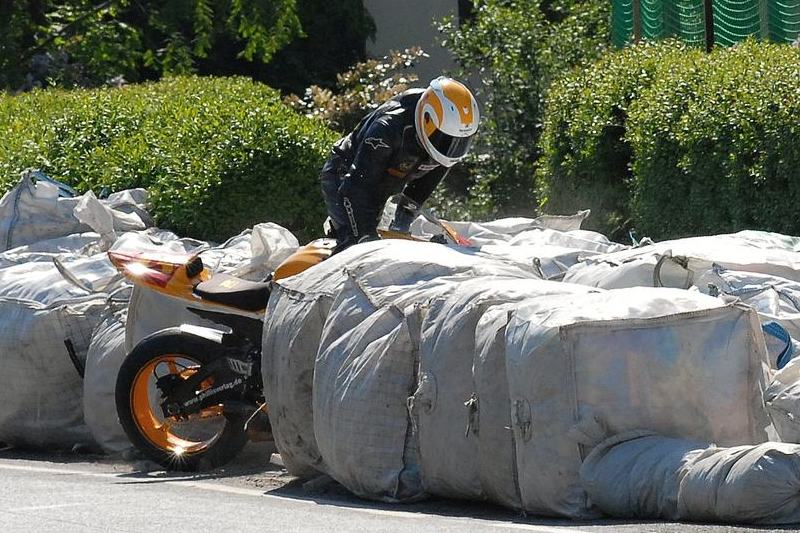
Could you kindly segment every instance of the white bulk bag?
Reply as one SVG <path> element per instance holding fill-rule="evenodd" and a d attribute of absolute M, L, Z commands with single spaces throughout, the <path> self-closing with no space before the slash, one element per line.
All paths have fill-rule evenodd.
<path fill-rule="evenodd" d="M 628 249 L 630 247 L 611 241 L 601 233 L 585 230 L 560 231 L 547 228 L 537 229 L 521 232 L 508 241 L 509 245 L 515 246 L 526 245 L 547 245 L 558 246 L 587 252 L 602 253 L 610 253 Z"/>
<path fill-rule="evenodd" d="M 105 307 L 105 297 L 96 295 L 63 298 L 54 295 L 45 302 L 0 296 L 0 363 L 2 382 L 0 389 L 0 442 L 29 447 L 69 449 L 76 445 L 92 445 L 92 438 L 83 420 L 82 397 L 82 379 L 78 370 L 84 364 L 92 333 L 99 322 Z M 72 360 L 70 350 L 77 360 Z"/>
<path fill-rule="evenodd" d="M 0 329 L 3 333 L 0 342 L 0 366 L 4 383 L 0 390 L 0 441 L 32 446 L 69 448 L 74 445 L 92 443 L 82 416 L 82 382 L 77 369 L 85 366 L 87 352 L 94 329 L 100 321 L 106 305 L 106 292 L 121 286 L 120 276 L 103 253 L 63 263 L 43 262 L 24 263 L 0 269 Z"/>
<path fill-rule="evenodd" d="M 782 442 L 800 443 L 800 358 L 795 358 L 780 370 L 776 372 L 769 386 L 764 393 L 765 406 L 779 438 Z"/>
<path fill-rule="evenodd" d="M 527 231 L 537 229 L 546 229 L 564 232 L 579 230 L 584 220 L 589 216 L 590 212 L 586 210 L 572 215 L 543 215 L 536 218 L 515 217 L 499 219 L 486 222 L 458 221 L 446 221 L 461 236 L 469 239 L 474 245 L 478 246 L 508 242 L 515 236 Z M 411 233 L 416 236 L 426 238 L 442 233 L 441 228 L 420 216 L 414 222 L 411 227 Z"/>
<path fill-rule="evenodd" d="M 108 308 L 102 321 L 93 332 L 87 355 L 85 375 L 83 382 L 83 408 L 85 421 L 95 441 L 108 453 L 121 453 L 132 446 L 119 422 L 116 409 L 115 388 L 120 367 L 126 355 L 125 346 L 125 326 L 127 313 L 125 308 L 114 310 L 122 305 L 117 303 Z"/>
<path fill-rule="evenodd" d="M 102 235 L 106 234 L 110 244 L 114 231 L 129 231 L 146 229 L 153 222 L 144 210 L 147 196 L 143 189 L 136 189 L 113 194 L 106 200 L 99 200 L 90 192 L 81 197 L 74 196 L 74 190 L 50 179 L 40 172 L 26 170 L 17 185 L 7 192 L 0 200 L 0 251 L 34 243 L 40 241 L 94 230 Z"/>
<path fill-rule="evenodd" d="M 668 520 L 679 520 L 678 505 L 678 496 L 681 470 L 704 450 L 709 445 L 701 441 L 665 438 L 651 431 L 629 431 L 610 437 L 598 444 L 586 458 L 580 468 L 580 481 L 592 502 L 604 513 L 612 517 L 629 518 L 660 518 Z"/>
<path fill-rule="evenodd" d="M 479 448 L 484 436 L 495 442 L 495 437 L 505 436 L 510 442 L 510 432 L 501 428 L 499 435 L 493 435 L 492 420 L 496 413 L 485 415 L 483 409 L 484 396 L 477 391 L 473 374 L 479 364 L 474 359 L 478 322 L 486 310 L 496 305 L 522 301 L 534 295 L 585 293 L 592 290 L 582 286 L 535 280 L 477 278 L 457 284 L 451 292 L 429 304 L 423 320 L 419 353 L 419 387 L 413 397 L 413 401 L 422 470 L 423 485 L 426 492 L 444 496 L 483 500 L 485 496 L 481 480 L 481 470 L 498 467 L 495 457 L 488 466 L 482 463 Z M 495 377 L 505 384 L 507 380 L 504 375 Z M 497 399 L 487 396 L 489 404 Z M 509 406 L 507 402 L 504 407 L 508 412 Z"/>
<path fill-rule="evenodd" d="M 739 233 L 697 237 L 665 241 L 642 247 L 593 257 L 570 268 L 565 275 L 564 281 L 605 288 L 618 288 L 640 286 L 665 286 L 687 288 L 696 282 L 695 278 L 716 264 L 728 269 L 773 275 L 800 282 L 800 256 L 792 247 L 792 238 L 773 233 L 748 231 Z M 662 269 L 655 271 L 662 257 L 671 258 L 667 263 L 661 262 Z"/>
<path fill-rule="evenodd" d="M 318 356 L 315 368 L 313 393 L 314 431 L 326 472 L 357 495 L 385 501 L 407 501 L 423 497 L 414 440 L 408 418 L 406 403 L 413 390 L 416 372 L 420 313 L 414 310 L 407 317 L 397 307 L 387 307 L 373 313 L 357 326 L 328 346 Z"/>
<path fill-rule="evenodd" d="M 695 271 L 691 270 L 684 258 L 674 258 L 670 250 L 660 254 L 654 251 L 623 260 L 616 259 L 613 254 L 589 256 L 584 256 L 583 260 L 567 269 L 562 279 L 564 282 L 584 285 L 606 289 L 615 289 L 637 287 L 664 287 L 686 289 L 690 288 L 694 281 Z"/>
<path fill-rule="evenodd" d="M 322 471 L 321 458 L 314 434 L 314 421 L 312 405 L 312 387 L 314 376 L 314 365 L 325 320 L 331 305 L 331 298 L 325 295 L 304 295 L 291 291 L 277 284 L 273 288 L 266 313 L 262 350 L 262 376 L 273 436 L 286 468 L 291 474 L 303 478 L 310 478 Z"/>
<path fill-rule="evenodd" d="M 511 405 L 506 368 L 506 328 L 510 317 L 517 303 L 492 307 L 482 315 L 476 327 L 473 378 L 479 405 L 479 432 L 477 460 L 482 493 L 489 500 L 514 509 L 522 510 L 521 496 L 517 477 L 514 436 L 511 430 Z"/>
<path fill-rule="evenodd" d="M 754 446 L 740 446 L 729 448 L 709 447 L 682 469 L 678 497 L 678 515 L 684 519 L 699 521 L 769 524 L 795 524 L 800 522 L 800 445 L 784 443 L 767 442 Z"/>
<path fill-rule="evenodd" d="M 700 273 L 696 278 L 695 284 L 700 291 L 705 293 L 714 292 L 735 297 L 755 308 L 761 317 L 763 322 L 776 321 L 787 330 L 794 339 L 800 339 L 800 282 L 787 279 L 775 275 L 729 270 L 715 264 L 711 269 Z"/>
<path fill-rule="evenodd" d="M 643 432 L 632 432 L 612 437 L 598 445 L 589 455 L 580 470 L 581 480 L 593 502 L 608 515 L 619 518 L 639 518 L 765 524 L 790 524 L 800 521 L 800 445 L 769 442 L 757 445 L 718 448 L 705 442 L 663 437 Z"/>
<path fill-rule="evenodd" d="M 681 290 L 637 288 L 591 294 L 530 298 L 515 311 L 507 327 L 506 361 L 519 482 L 523 509 L 538 514 L 583 517 L 595 514 L 578 481 L 578 469 L 591 443 L 580 435 L 593 433 L 591 426 L 601 424 L 610 434 L 641 428 L 665 434 L 729 444 L 765 442 L 768 423 L 762 404 L 761 391 L 765 388 L 767 364 L 764 342 L 756 312 L 744 306 L 725 305 L 718 299 Z"/>

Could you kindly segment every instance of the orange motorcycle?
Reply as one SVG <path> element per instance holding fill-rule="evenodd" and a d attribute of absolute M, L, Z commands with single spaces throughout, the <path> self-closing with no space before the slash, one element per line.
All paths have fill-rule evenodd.
<path fill-rule="evenodd" d="M 281 264 L 265 282 L 248 281 L 227 274 L 210 272 L 198 255 L 183 255 L 143 252 L 110 251 L 110 260 L 125 277 L 135 284 L 184 301 L 191 312 L 220 326 L 219 328 L 186 324 L 158 331 L 139 342 L 126 357 L 119 372 L 116 387 L 116 405 L 120 423 L 134 446 L 148 458 L 171 470 L 193 470 L 214 468 L 232 460 L 247 442 L 249 433 L 269 430 L 267 407 L 264 401 L 261 373 L 261 341 L 264 317 L 272 282 L 300 273 L 328 258 L 336 244 L 336 240 L 326 238 L 316 240 L 301 248 Z M 449 226 L 426 211 L 426 218 L 442 230 L 442 234 L 431 240 L 463 246 L 471 245 Z M 392 239 L 416 239 L 407 234 L 383 230 L 380 237 Z"/>

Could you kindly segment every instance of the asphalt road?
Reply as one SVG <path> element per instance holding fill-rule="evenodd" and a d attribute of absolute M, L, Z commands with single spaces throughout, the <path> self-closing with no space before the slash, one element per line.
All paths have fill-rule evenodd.
<path fill-rule="evenodd" d="M 144 464 L 134 465 L 95 457 L 45 456 L 0 452 L 0 532 L 146 532 L 150 531 L 189 532 L 255 532 L 334 531 L 338 533 L 351 531 L 464 532 L 524 531 L 544 533 L 624 532 L 664 532 L 686 531 L 701 533 L 771 531 L 776 529 L 653 522 L 610 521 L 574 522 L 527 517 L 490 505 L 439 500 L 410 505 L 386 505 L 353 498 L 335 483 L 320 493 L 310 493 L 278 466 L 266 464 L 266 460 L 244 462 L 213 473 L 192 476 L 142 470 Z"/>

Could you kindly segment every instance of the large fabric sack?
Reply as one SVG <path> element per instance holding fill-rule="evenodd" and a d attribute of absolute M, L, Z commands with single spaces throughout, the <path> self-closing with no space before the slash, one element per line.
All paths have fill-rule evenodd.
<path fill-rule="evenodd" d="M 800 359 L 792 359 L 785 367 L 776 372 L 764 395 L 764 401 L 766 409 L 774 426 L 778 439 L 783 442 L 800 443 Z"/>
<path fill-rule="evenodd" d="M 596 514 L 578 480 L 578 469 L 600 427 L 611 434 L 639 428 L 723 444 L 756 443 L 766 441 L 768 421 L 762 405 L 761 391 L 765 388 L 767 369 L 766 352 L 756 312 L 745 306 L 727 305 L 715 298 L 680 290 L 643 288 L 528 299 L 515 311 L 507 326 L 505 352 L 522 508 L 536 514 L 586 517 Z"/>
<path fill-rule="evenodd" d="M 800 282 L 787 279 L 774 275 L 731 270 L 715 264 L 711 269 L 701 273 L 696 277 L 695 284 L 700 292 L 725 295 L 737 298 L 756 309 L 763 322 L 776 321 L 791 334 L 793 339 L 800 339 Z"/>
<path fill-rule="evenodd" d="M 707 448 L 707 443 L 691 440 L 665 438 L 650 431 L 631 431 L 610 437 L 596 446 L 586 458 L 580 469 L 580 480 L 590 499 L 602 512 L 612 517 L 635 518 L 660 518 L 668 520 L 679 520 L 678 503 L 681 470 Z"/>
<path fill-rule="evenodd" d="M 612 242 L 606 237 L 599 233 L 580 229 L 583 221 L 589 214 L 588 210 L 570 216 L 546 215 L 535 218 L 514 217 L 479 223 L 473 222 L 448 222 L 448 224 L 462 236 L 468 238 L 474 245 L 483 249 L 484 246 L 550 246 L 591 253 L 610 253 L 626 249 L 628 246 Z M 420 216 L 411 226 L 412 234 L 425 238 L 441 233 L 441 229 Z"/>
<path fill-rule="evenodd" d="M 419 349 L 419 387 L 414 395 L 412 415 L 415 420 L 416 434 L 419 444 L 423 489 L 431 494 L 472 499 L 487 498 L 480 472 L 500 467 L 495 455 L 489 455 L 490 463 L 486 464 L 480 452 L 484 439 L 491 441 L 483 449 L 501 448 L 498 438 L 511 443 L 510 432 L 502 428 L 510 426 L 494 423 L 510 411 L 509 403 L 497 402 L 499 409 L 492 410 L 492 402 L 498 401 L 493 392 L 484 396 L 477 386 L 479 379 L 487 376 L 478 370 L 482 362 L 475 359 L 478 323 L 485 312 L 494 306 L 522 301 L 529 297 L 551 294 L 586 293 L 592 290 L 582 286 L 535 280 L 478 278 L 458 283 L 452 291 L 429 303 L 421 325 L 421 339 Z M 504 373 L 494 375 L 484 383 L 490 387 L 503 386 L 508 382 Z M 490 411 L 484 413 L 484 399 Z"/>
<path fill-rule="evenodd" d="M 521 244 L 517 245 L 501 244 L 481 246 L 475 254 L 508 263 L 526 270 L 538 277 L 549 280 L 560 280 L 571 267 L 583 261 L 587 258 L 597 254 L 597 252 L 576 249 L 563 246 L 547 244 Z"/>
<path fill-rule="evenodd" d="M 83 421 L 82 406 L 82 382 L 80 374 L 85 367 L 87 354 L 93 332 L 100 321 L 106 306 L 107 293 L 123 285 L 121 278 L 103 253 L 66 262 L 34 262 L 15 265 L 0 269 L 0 331 L 0 366 L 3 385 L 0 389 L 0 441 L 29 446 L 66 448 L 93 442 Z"/>
<path fill-rule="evenodd" d="M 314 427 L 317 444 L 324 461 L 325 471 L 357 495 L 387 501 L 408 501 L 422 496 L 414 442 L 406 408 L 407 399 L 412 393 L 415 381 L 420 314 L 418 310 L 406 315 L 398 308 L 391 306 L 375 312 L 320 353 L 316 361 L 313 393 Z"/>
<path fill-rule="evenodd" d="M 756 445 L 719 448 L 705 442 L 663 437 L 643 432 L 633 432 L 615 436 L 601 443 L 589 455 L 580 470 L 581 480 L 593 502 L 608 515 L 621 518 L 638 518 L 766 524 L 788 524 L 800 521 L 800 445 L 769 442 Z"/>
<path fill-rule="evenodd" d="M 81 374 L 92 333 L 99 322 L 105 307 L 105 298 L 96 294 L 82 297 L 53 298 L 46 302 L 0 296 L 0 365 L 3 384 L 0 388 L 0 441 L 15 445 L 45 449 L 70 449 L 76 445 L 92 446 L 93 441 L 83 419 Z"/>
<path fill-rule="evenodd" d="M 301 295 L 277 285 L 273 289 L 267 309 L 263 338 L 262 376 L 273 436 L 287 470 L 293 475 L 303 478 L 310 478 L 322 472 L 322 458 L 316 444 L 312 403 L 312 391 L 315 360 L 326 317 L 331 305 L 331 298 L 323 294 Z"/>
<path fill-rule="evenodd" d="M 91 191 L 80 197 L 76 196 L 74 191 L 36 171 L 25 171 L 17 185 L 7 192 L 0 200 L 0 251 L 34 243 L 40 241 L 95 230 L 110 244 L 114 239 L 114 232 L 142 230 L 151 225 L 152 220 L 145 211 L 147 195 L 143 189 L 135 189 L 113 194 L 106 200 L 98 200 Z"/>
<path fill-rule="evenodd" d="M 85 421 L 95 441 L 108 453 L 120 453 L 130 449 L 132 445 L 119 422 L 116 409 L 115 390 L 118 372 L 126 355 L 125 346 L 125 328 L 127 309 L 121 302 L 107 307 L 104 317 L 93 333 L 87 354 L 86 368 L 83 383 L 83 409 Z"/>
<path fill-rule="evenodd" d="M 740 233 L 697 237 L 665 241 L 642 247 L 590 257 L 583 262 L 571 267 L 564 276 L 564 281 L 603 288 L 622 288 L 640 286 L 662 286 L 688 288 L 694 284 L 697 276 L 712 268 L 714 264 L 733 270 L 773 275 L 794 281 L 800 281 L 800 259 L 794 247 L 795 238 L 767 232 L 745 231 Z"/>
<path fill-rule="evenodd" d="M 583 211 L 574 215 L 566 216 L 547 215 L 536 218 L 515 217 L 499 219 L 486 222 L 458 221 L 446 221 L 450 226 L 462 236 L 469 239 L 477 246 L 507 242 L 517 235 L 526 231 L 537 229 L 551 229 L 564 232 L 568 231 L 579 230 L 583 222 L 588 215 L 589 211 Z M 411 234 L 425 239 L 442 232 L 439 227 L 420 216 L 411 224 Z"/>
<path fill-rule="evenodd" d="M 791 524 L 800 522 L 800 445 L 784 443 L 767 442 L 756 446 L 740 446 L 729 448 L 708 448 L 682 469 L 678 502 L 679 517 L 700 521 L 770 524 Z"/>
<path fill-rule="evenodd" d="M 482 493 L 489 500 L 520 511 L 523 507 L 517 476 L 514 434 L 511 430 L 511 404 L 506 367 L 505 348 L 508 323 L 517 303 L 491 307 L 482 315 L 476 327 L 473 377 L 479 406 L 479 434 L 477 459 Z"/>
<path fill-rule="evenodd" d="M 309 476 L 324 470 L 314 434 L 314 417 L 311 394 L 316 356 L 379 308 L 391 305 L 403 309 L 426 298 L 432 298 L 453 288 L 453 277 L 462 280 L 485 275 L 529 279 L 535 277 L 532 273 L 508 264 L 472 255 L 442 245 L 394 240 L 370 243 L 355 246 L 296 276 L 277 282 L 270 298 L 264 335 L 262 373 L 265 378 L 265 395 L 270 405 L 274 433 L 279 451 L 290 459 L 287 467 L 296 475 Z"/>

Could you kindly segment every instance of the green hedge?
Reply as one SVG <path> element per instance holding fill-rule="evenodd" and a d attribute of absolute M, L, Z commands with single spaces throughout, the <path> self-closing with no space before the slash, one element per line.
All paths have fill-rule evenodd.
<path fill-rule="evenodd" d="M 732 231 L 754 228 L 800 235 L 800 50 L 787 46 L 750 41 L 667 71 L 643 96 L 631 110 L 628 137 L 635 154 L 632 165 L 636 180 L 632 205 L 638 227 L 644 232 L 657 238 Z"/>
<path fill-rule="evenodd" d="M 543 154 L 537 178 L 543 208 L 551 212 L 569 212 L 582 206 L 594 209 L 592 227 L 611 233 L 634 226 L 642 233 L 658 239 L 753 228 L 800 233 L 799 205 L 800 187 L 800 51 L 789 46 L 750 42 L 708 54 L 671 42 L 636 46 L 611 55 L 584 72 L 575 73 L 560 81 L 550 93 L 542 144 Z"/>
<path fill-rule="evenodd" d="M 318 234 L 325 212 L 316 178 L 335 135 L 315 121 L 303 118 L 281 103 L 278 91 L 243 78 L 215 78 L 185 77 L 115 89 L 63 91 L 50 89 L 17 96 L 0 96 L 0 189 L 5 192 L 18 178 L 20 170 L 34 166 L 82 191 L 144 187 L 150 191 L 151 209 L 159 225 L 189 236 L 220 241 L 258 222 L 273 221 L 292 229 L 303 239 Z"/>
<path fill-rule="evenodd" d="M 574 72 L 551 87 L 548 97 L 541 146 L 542 154 L 537 171 L 537 189 L 540 207 L 547 212 L 564 213 L 589 208 L 593 211 L 585 226 L 612 235 L 625 228 L 630 217 L 629 206 L 632 178 L 629 166 L 633 154 L 626 136 L 629 108 L 666 68 L 685 57 L 694 57 L 700 53 L 676 43 L 659 45 L 642 45 L 608 55 L 590 68 Z"/>

